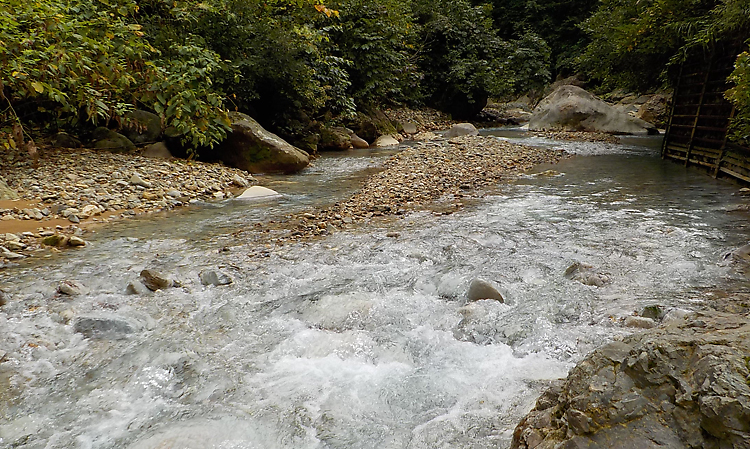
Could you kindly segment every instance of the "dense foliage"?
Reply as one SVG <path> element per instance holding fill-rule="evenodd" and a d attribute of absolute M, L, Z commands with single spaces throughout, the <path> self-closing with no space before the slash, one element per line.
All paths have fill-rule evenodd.
<path fill-rule="evenodd" d="M 749 0 L 556 0 L 409 0 L 405 1 L 319 0 L 46 0 L 41 2 L 2 0 L 0 12 L 0 144 L 11 145 L 10 134 L 14 124 L 24 123 L 26 131 L 43 127 L 48 131 L 75 127 L 80 136 L 98 124 L 116 128 L 130 109 L 147 109 L 159 115 L 169 132 L 193 148 L 213 145 L 224 138 L 228 129 L 227 111 L 232 109 L 250 113 L 266 126 L 288 138 L 299 140 L 319 129 L 320 122 L 343 121 L 360 111 L 386 104 L 428 104 L 452 112 L 456 117 L 469 116 L 481 109 L 488 97 L 508 97 L 544 86 L 553 74 L 564 75 L 577 69 L 607 88 L 651 89 L 662 83 L 665 63 L 690 45 L 709 45 L 713 38 L 748 29 Z M 733 79 L 738 85 L 726 95 L 737 105 L 740 121 L 747 120 L 747 59 L 740 58 Z"/>

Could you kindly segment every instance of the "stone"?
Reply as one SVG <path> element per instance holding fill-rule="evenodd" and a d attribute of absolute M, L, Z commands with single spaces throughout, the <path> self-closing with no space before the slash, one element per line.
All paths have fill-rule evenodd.
<path fill-rule="evenodd" d="M 13 251 L 19 251 L 23 250 L 27 248 L 27 245 L 21 242 L 17 241 L 7 241 L 3 244 L 8 250 Z"/>
<path fill-rule="evenodd" d="M 64 295 L 71 296 L 78 296 L 85 293 L 86 289 L 84 285 L 78 281 L 72 280 L 62 280 L 59 284 L 57 288 L 57 292 Z"/>
<path fill-rule="evenodd" d="M 656 323 L 653 319 L 644 317 L 636 316 L 626 316 L 623 322 L 624 326 L 627 327 L 643 329 L 650 329 L 656 327 Z"/>
<path fill-rule="evenodd" d="M 496 300 L 500 302 L 504 302 L 504 299 L 498 290 L 488 282 L 477 278 L 471 282 L 467 295 L 468 300 L 472 302 L 485 299 L 489 299 Z"/>
<path fill-rule="evenodd" d="M 82 146 L 82 144 L 80 140 L 64 132 L 59 132 L 51 137 L 50 143 L 53 147 L 62 148 L 78 148 Z"/>
<path fill-rule="evenodd" d="M 122 153 L 134 151 L 136 147 L 128 138 L 123 135 L 104 127 L 99 127 L 94 130 L 93 136 L 93 148 L 105 150 L 116 153 Z"/>
<path fill-rule="evenodd" d="M 202 284 L 206 286 L 211 285 L 216 286 L 229 285 L 234 281 L 227 275 L 219 271 L 213 270 L 204 270 L 200 272 L 199 277 Z"/>
<path fill-rule="evenodd" d="M 0 176 L 0 200 L 15 200 L 19 199 L 18 194 L 14 190 L 9 187 L 4 178 Z"/>
<path fill-rule="evenodd" d="M 156 159 L 166 159 L 168 160 L 173 158 L 173 156 L 164 142 L 157 142 L 152 144 L 145 146 L 141 154 L 144 158 L 145 157 Z"/>
<path fill-rule="evenodd" d="M 351 136 L 347 129 L 342 127 L 327 127 L 323 126 L 320 131 L 320 138 L 317 145 L 317 148 L 322 151 L 344 151 L 352 148 Z"/>
<path fill-rule="evenodd" d="M 130 177 L 129 182 L 132 185 L 141 186 L 145 188 L 151 188 L 153 183 L 143 180 L 139 174 L 135 173 Z"/>
<path fill-rule="evenodd" d="M 377 148 L 390 147 L 399 145 L 399 141 L 394 137 L 390 135 L 384 135 L 378 137 L 375 141 L 372 146 Z"/>
<path fill-rule="evenodd" d="M 81 223 L 80 222 L 80 220 L 78 216 L 74 214 L 71 214 L 67 217 L 69 221 L 75 224 Z"/>
<path fill-rule="evenodd" d="M 174 282 L 159 272 L 154 270 L 149 269 L 145 269 L 140 272 L 140 280 L 149 290 L 154 291 L 166 289 L 173 286 Z"/>
<path fill-rule="evenodd" d="M 747 448 L 750 435 L 750 368 L 747 363 L 747 355 L 750 351 L 750 316 L 716 312 L 703 312 L 681 322 L 637 333 L 592 352 L 573 368 L 559 390 L 537 405 L 514 430 L 511 449 L 550 448 L 611 448 L 615 449 L 638 448 L 682 449 L 690 447 L 717 448 Z"/>
<path fill-rule="evenodd" d="M 85 338 L 94 339 L 106 339 L 117 340 L 127 338 L 128 335 L 137 332 L 140 326 L 131 320 L 122 317 L 112 316 L 82 316 L 75 319 L 73 326 L 73 331 L 82 334 Z"/>
<path fill-rule="evenodd" d="M 42 240 L 42 244 L 49 246 L 58 246 L 62 242 L 63 238 L 61 235 L 55 234 L 53 235 L 44 237 Z"/>
<path fill-rule="evenodd" d="M 407 134 L 412 135 L 417 133 L 418 132 L 417 125 L 414 123 L 406 121 L 401 123 L 401 127 L 404 133 Z"/>
<path fill-rule="evenodd" d="M 250 184 L 246 179 L 238 174 L 234 174 L 232 177 L 232 183 L 237 186 L 240 187 L 248 187 Z"/>
<path fill-rule="evenodd" d="M 657 94 L 647 97 L 647 100 L 638 109 L 635 115 L 638 118 L 647 122 L 651 123 L 660 128 L 666 127 L 669 118 L 670 104 L 669 97 L 663 94 Z"/>
<path fill-rule="evenodd" d="M 88 218 L 92 216 L 96 216 L 101 214 L 101 209 L 96 205 L 95 205 L 90 204 L 83 207 L 80 214 L 79 214 L 81 218 Z"/>
<path fill-rule="evenodd" d="M 445 138 L 452 138 L 464 136 L 477 136 L 479 133 L 475 126 L 470 123 L 459 123 L 453 125 L 445 134 Z"/>
<path fill-rule="evenodd" d="M 373 142 L 381 135 L 389 135 L 397 133 L 396 127 L 384 112 L 376 108 L 365 113 L 357 113 L 355 120 L 351 125 L 355 133 L 366 141 Z"/>
<path fill-rule="evenodd" d="M 11 260 L 15 260 L 25 258 L 26 256 L 14 252 L 9 250 L 4 246 L 0 246 L 0 257 L 2 257 Z"/>
<path fill-rule="evenodd" d="M 229 166 L 237 168 L 253 173 L 273 172 L 292 173 L 300 171 L 309 164 L 309 154 L 293 146 L 276 135 L 269 132 L 248 115 L 236 112 L 229 112 L 232 130 L 226 139 L 212 149 L 207 149 L 205 156 L 209 159 L 220 160 Z"/>
<path fill-rule="evenodd" d="M 654 125 L 631 116 L 617 109 L 590 93 L 579 87 L 570 85 L 564 85 L 542 100 L 533 111 L 529 124 L 529 129 L 536 131 L 578 131 L 623 134 L 644 134 L 657 132 Z"/>
<path fill-rule="evenodd" d="M 351 143 L 353 147 L 353 148 L 360 149 L 365 149 L 370 147 L 368 146 L 370 146 L 368 142 L 357 135 L 352 133 L 351 138 Z"/>
<path fill-rule="evenodd" d="M 71 236 L 68 241 L 68 246 L 75 247 L 81 247 L 86 245 L 85 241 L 79 237 L 75 236 Z"/>
<path fill-rule="evenodd" d="M 127 285 L 126 290 L 126 294 L 137 295 L 142 295 L 147 293 L 151 291 L 140 281 L 132 281 Z"/>
<path fill-rule="evenodd" d="M 275 196 L 281 196 L 278 192 L 268 188 L 260 186 L 252 186 L 244 191 L 237 199 L 244 200 L 264 198 L 267 198 Z"/>
<path fill-rule="evenodd" d="M 666 313 L 663 307 L 659 305 L 650 305 L 644 307 L 641 311 L 639 315 L 643 317 L 648 318 L 655 320 L 662 320 L 666 314 Z"/>
<path fill-rule="evenodd" d="M 610 282 L 609 276 L 596 272 L 592 266 L 578 262 L 575 262 L 567 268 L 564 274 L 566 278 L 576 281 L 589 286 L 601 287 Z"/>
<path fill-rule="evenodd" d="M 6 293 L 2 290 L 0 290 L 0 307 L 1 307 L 7 304 L 8 300 L 8 294 Z M 0 357 L 0 360 L 2 360 L 2 357 Z"/>
<path fill-rule="evenodd" d="M 7 233 L 3 234 L 3 239 L 7 242 L 20 242 L 21 240 L 21 236 L 20 238 L 17 234 L 11 233 Z"/>
<path fill-rule="evenodd" d="M 142 110 L 134 110 L 125 114 L 122 127 L 122 134 L 135 144 L 140 145 L 156 142 L 162 134 L 162 124 L 159 116 L 150 112 Z"/>

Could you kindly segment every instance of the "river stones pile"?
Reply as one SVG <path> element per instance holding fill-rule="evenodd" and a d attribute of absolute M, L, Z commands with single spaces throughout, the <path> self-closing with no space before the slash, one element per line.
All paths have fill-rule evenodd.
<path fill-rule="evenodd" d="M 596 142 L 617 144 L 621 142 L 618 137 L 614 135 L 605 133 L 587 132 L 552 131 L 534 131 L 533 134 L 540 137 L 557 140 L 592 142 Z"/>
<path fill-rule="evenodd" d="M 564 151 L 535 148 L 509 143 L 493 137 L 473 136 L 464 136 L 447 140 L 443 139 L 417 143 L 386 161 L 382 171 L 369 177 L 361 189 L 348 199 L 328 207 L 288 216 L 285 223 L 257 224 L 256 229 L 274 233 L 273 242 L 280 243 L 328 234 L 334 230 L 344 228 L 373 219 L 402 215 L 411 210 L 430 209 L 439 214 L 450 214 L 463 207 L 462 199 L 472 196 L 479 189 L 513 177 L 541 163 L 555 163 L 565 156 Z"/>
<path fill-rule="evenodd" d="M 41 225 L 48 219 L 63 218 L 73 223 L 106 212 L 116 212 L 123 217 L 133 216 L 133 211 L 146 212 L 168 209 L 188 203 L 194 200 L 213 200 L 233 196 L 232 189 L 249 185 L 253 178 L 245 172 L 220 165 L 177 160 L 171 161 L 146 158 L 135 155 L 115 154 L 103 151 L 59 149 L 42 150 L 37 167 L 33 167 L 29 161 L 21 155 L 12 153 L 6 155 L 0 166 L 0 173 L 19 194 L 22 200 L 41 201 L 40 207 L 14 208 L 0 209 L 0 220 L 39 220 Z"/>

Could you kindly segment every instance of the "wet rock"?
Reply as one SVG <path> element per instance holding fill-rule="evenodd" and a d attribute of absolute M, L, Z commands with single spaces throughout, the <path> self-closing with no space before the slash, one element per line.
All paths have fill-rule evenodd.
<path fill-rule="evenodd" d="M 639 315 L 643 317 L 648 318 L 655 320 L 661 320 L 666 316 L 666 312 L 662 306 L 658 305 L 651 305 L 644 307 L 641 311 Z"/>
<path fill-rule="evenodd" d="M 63 240 L 63 236 L 56 234 L 53 235 L 44 237 L 42 240 L 42 244 L 49 246 L 59 246 Z"/>
<path fill-rule="evenodd" d="M 466 136 L 477 136 L 479 133 L 475 126 L 470 123 L 460 123 L 452 126 L 445 134 L 445 138 L 450 138 Z"/>
<path fill-rule="evenodd" d="M 474 279 L 471 283 L 467 295 L 468 301 L 476 301 L 484 299 L 492 299 L 500 302 L 504 302 L 504 299 L 499 291 L 490 283 L 481 279 Z"/>
<path fill-rule="evenodd" d="M 81 247 L 86 245 L 85 241 L 79 237 L 75 236 L 70 236 L 68 242 L 68 246 L 75 247 Z"/>
<path fill-rule="evenodd" d="M 8 295 L 2 290 L 0 290 L 0 307 L 4 306 L 8 301 Z"/>
<path fill-rule="evenodd" d="M 276 135 L 269 132 L 248 115 L 236 112 L 230 112 L 229 116 L 232 123 L 232 131 L 225 140 L 211 150 L 207 150 L 207 157 L 221 160 L 226 164 L 252 173 L 275 172 L 293 173 L 301 170 L 309 164 L 309 154 L 293 146 Z"/>
<path fill-rule="evenodd" d="M 746 448 L 750 437 L 750 368 L 747 363 L 747 355 L 750 351 L 750 319 L 746 316 L 707 312 L 680 323 L 635 334 L 619 342 L 613 342 L 593 352 L 571 370 L 562 387 L 542 401 L 524 418 L 515 430 L 511 448 L 592 448 L 733 448 Z"/>
<path fill-rule="evenodd" d="M 399 141 L 394 137 L 390 135 L 384 135 L 378 137 L 374 142 L 372 146 L 378 148 L 390 147 L 399 145 Z"/>
<path fill-rule="evenodd" d="M 219 286 L 232 284 L 233 280 L 227 275 L 219 271 L 213 270 L 204 270 L 200 272 L 199 277 L 202 284 L 207 286 L 210 285 Z"/>
<path fill-rule="evenodd" d="M 172 159 L 173 157 L 167 146 L 164 142 L 157 142 L 152 144 L 145 146 L 141 155 L 144 157 L 156 159 Z"/>
<path fill-rule="evenodd" d="M 74 331 L 83 335 L 84 337 L 92 339 L 108 339 L 115 340 L 127 338 L 131 334 L 138 332 L 142 327 L 139 323 L 123 317 L 113 316 L 82 316 L 75 319 L 73 326 Z"/>
<path fill-rule="evenodd" d="M 656 323 L 653 319 L 644 317 L 636 316 L 626 316 L 622 324 L 626 327 L 636 328 L 643 329 L 650 329 L 656 327 Z"/>
<path fill-rule="evenodd" d="M 73 296 L 78 296 L 87 292 L 86 288 L 81 282 L 73 280 L 64 280 L 59 283 L 57 288 L 57 292 L 64 295 Z"/>
<path fill-rule="evenodd" d="M 323 151 L 327 150 L 334 151 L 344 151 L 352 148 L 352 144 L 350 134 L 346 128 L 340 127 L 323 127 L 320 131 L 320 138 L 318 144 L 318 149 Z"/>
<path fill-rule="evenodd" d="M 27 257 L 9 250 L 4 246 L 0 246 L 0 256 L 9 260 L 16 260 L 21 259 Z"/>
<path fill-rule="evenodd" d="M 252 186 L 244 191 L 237 199 L 246 200 L 251 199 L 266 198 L 280 195 L 279 193 L 271 189 L 265 187 L 259 186 Z"/>
<path fill-rule="evenodd" d="M 596 272 L 592 266 L 578 262 L 575 262 L 565 270 L 564 276 L 569 279 L 579 282 L 585 285 L 601 287 L 610 282 L 610 278 L 605 274 Z"/>
<path fill-rule="evenodd" d="M 166 289 L 172 287 L 174 284 L 173 280 L 169 279 L 161 273 L 155 270 L 149 269 L 145 269 L 140 272 L 140 280 L 149 290 L 154 291 Z"/>

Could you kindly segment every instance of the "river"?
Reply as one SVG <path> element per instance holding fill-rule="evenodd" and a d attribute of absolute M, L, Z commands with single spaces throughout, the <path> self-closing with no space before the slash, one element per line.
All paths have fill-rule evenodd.
<path fill-rule="evenodd" d="M 749 241 L 748 212 L 735 210 L 745 202 L 735 187 L 658 158 L 658 138 L 623 138 L 623 144 L 556 142 L 499 129 L 488 133 L 523 143 L 565 149 L 578 155 L 487 191 L 485 196 L 450 216 L 415 211 L 387 225 L 373 224 L 311 242 L 264 249 L 237 240 L 230 233 L 345 197 L 391 153 L 358 151 L 322 158 L 299 176 L 263 178 L 283 197 L 249 204 L 230 199 L 169 215 L 121 222 L 88 236 L 88 247 L 1 272 L 0 283 L 12 298 L 0 311 L 0 447 L 36 448 L 397 449 L 471 449 L 508 447 L 515 426 L 550 381 L 561 377 L 590 350 L 637 330 L 622 326 L 622 318 L 653 304 L 668 310 L 699 308 L 723 290 L 747 286 L 723 259 L 724 254 Z M 127 295 L 124 288 L 151 264 L 180 280 L 182 287 L 140 295 Z M 477 277 L 495 284 L 506 299 L 505 303 L 487 300 L 466 304 L 467 285 Z M 573 262 L 587 263 L 611 281 L 600 287 L 584 285 L 563 276 Z M 72 325 L 85 317 L 125 324 L 98 338 L 86 338 Z M 204 269 L 221 270 L 235 280 L 228 286 L 202 286 L 197 275 Z M 72 298 L 55 294 L 59 281 L 73 279 L 85 283 L 88 293 Z"/>

